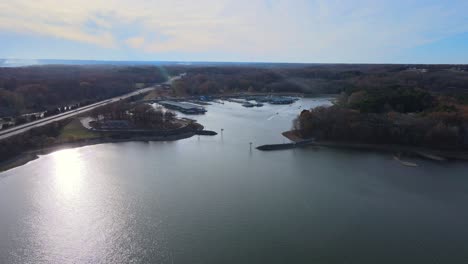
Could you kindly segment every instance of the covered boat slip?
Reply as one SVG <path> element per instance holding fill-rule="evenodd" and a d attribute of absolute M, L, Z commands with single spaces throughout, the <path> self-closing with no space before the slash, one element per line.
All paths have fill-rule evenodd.
<path fill-rule="evenodd" d="M 200 106 L 190 103 L 185 102 L 165 101 L 163 101 L 157 102 L 166 108 L 176 110 L 186 114 L 203 114 L 207 111 L 204 107 Z"/>

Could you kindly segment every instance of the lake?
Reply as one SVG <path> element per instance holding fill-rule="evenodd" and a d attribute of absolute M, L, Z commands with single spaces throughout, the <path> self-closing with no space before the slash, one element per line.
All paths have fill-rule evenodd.
<path fill-rule="evenodd" d="M 280 133 L 291 128 L 293 119 L 304 108 L 331 104 L 327 98 L 302 99 L 291 105 L 268 105 L 258 108 L 245 108 L 236 103 L 214 104 L 207 107 L 207 115 L 193 116 L 208 129 L 219 132 L 216 137 L 198 136 L 174 142 L 134 142 L 97 145 L 59 151 L 43 156 L 25 165 L 0 174 L 0 263 L 336 263 L 468 263 L 468 164 L 459 162 L 441 163 L 414 159 L 419 167 L 406 167 L 395 161 L 391 154 L 316 148 L 263 152 L 254 149 L 257 145 L 288 142 Z"/>

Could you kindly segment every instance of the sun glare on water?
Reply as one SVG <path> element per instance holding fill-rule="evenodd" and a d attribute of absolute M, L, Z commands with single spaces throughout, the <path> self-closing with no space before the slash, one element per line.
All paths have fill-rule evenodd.
<path fill-rule="evenodd" d="M 83 166 L 81 158 L 78 151 L 73 149 L 67 149 L 69 150 L 64 150 L 53 153 L 54 167 L 53 174 L 54 172 L 55 185 L 56 191 L 62 195 L 66 198 L 72 198 L 78 195 L 82 184 L 82 178 Z"/>

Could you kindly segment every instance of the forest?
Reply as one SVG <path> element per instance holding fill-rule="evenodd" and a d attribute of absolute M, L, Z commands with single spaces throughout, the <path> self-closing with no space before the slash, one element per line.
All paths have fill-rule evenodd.
<path fill-rule="evenodd" d="M 249 92 L 278 93 L 303 93 L 308 95 L 349 93 L 358 89 L 366 89 L 371 90 L 392 87 L 397 87 L 401 89 L 412 88 L 417 88 L 437 94 L 455 94 L 461 98 L 465 94 L 464 100 L 468 102 L 468 66 L 462 65 L 389 65 L 367 64 L 299 64 L 281 65 L 269 64 L 252 66 L 248 64 L 239 66 L 213 66 L 209 67 L 197 66 L 168 66 L 167 71 L 172 74 L 186 73 L 186 77 L 176 81 L 173 88 L 176 95 L 192 95 L 215 94 Z"/>
<path fill-rule="evenodd" d="M 468 105 L 462 101 L 455 95 L 443 95 L 429 92 L 419 88 L 406 88 L 390 86 L 385 88 L 376 89 L 364 88 L 342 93 L 333 107 L 320 107 L 308 110 L 303 110 L 294 123 L 294 128 L 302 138 L 314 138 L 318 140 L 379 144 L 395 144 L 441 149 L 461 150 L 468 149 Z"/>
<path fill-rule="evenodd" d="M 11 68 L 0 68 L 0 117 L 16 116 L 21 114 L 48 110 L 52 112 L 59 108 L 76 107 L 130 92 L 138 86 L 156 83 L 166 80 L 166 76 L 156 67 L 144 66 L 135 67 L 125 66 L 78 66 L 50 65 L 48 66 L 38 66 Z"/>

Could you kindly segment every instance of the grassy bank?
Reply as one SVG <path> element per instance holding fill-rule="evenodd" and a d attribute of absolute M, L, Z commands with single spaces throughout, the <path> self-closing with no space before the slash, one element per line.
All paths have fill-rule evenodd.
<path fill-rule="evenodd" d="M 85 128 L 82 124 L 79 119 L 74 119 L 69 123 L 62 129 L 58 138 L 61 142 L 72 142 L 70 141 L 89 139 L 98 138 L 99 134 L 91 131 Z"/>

